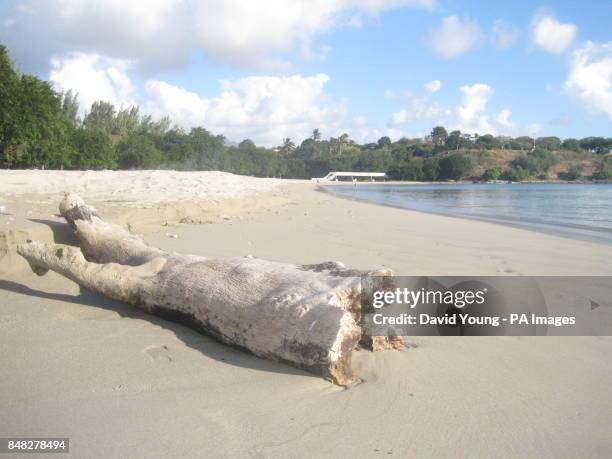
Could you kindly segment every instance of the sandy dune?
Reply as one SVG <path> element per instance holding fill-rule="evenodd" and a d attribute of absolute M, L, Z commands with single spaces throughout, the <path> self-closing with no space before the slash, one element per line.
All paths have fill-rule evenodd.
<path fill-rule="evenodd" d="M 233 350 L 180 325 L 167 322 L 86 291 L 53 273 L 38 279 L 21 260 L 14 258 L 0 275 L 0 359 L 4 373 L 0 381 L 0 436 L 69 436 L 74 457 L 184 457 L 193 455 L 244 457 L 380 457 L 418 455 L 428 457 L 611 457 L 609 427 L 612 423 L 612 339 L 607 337 L 473 338 L 418 338 L 406 352 L 357 353 L 356 371 L 366 382 L 346 391 L 309 374 Z M 251 182 L 257 193 L 280 193 L 283 199 L 266 206 L 244 208 L 211 224 L 150 226 L 145 239 L 161 248 L 215 256 L 252 255 L 293 262 L 341 260 L 353 268 L 388 266 L 400 274 L 611 275 L 612 247 L 479 222 L 436 216 L 343 200 L 315 191 L 309 183 L 276 188 L 277 181 L 269 181 L 273 188 Z M 14 183 L 0 191 L 8 208 L 23 208 L 14 192 L 32 193 L 36 185 Z M 58 218 L 52 231 L 36 233 L 42 237 L 72 242 Z M 0 224 L 17 232 L 21 220 L 2 214 Z M 49 220 L 47 201 L 37 209 L 30 219 Z M 122 222 L 121 211 L 109 203 L 108 211 Z M 101 202 L 114 194 L 112 189 L 96 197 Z M 47 189 L 54 196 L 65 183 Z M 133 189 L 146 189 L 146 184 L 136 183 Z M 223 200 L 214 212 L 223 212 Z"/>
<path fill-rule="evenodd" d="M 245 197 L 254 193 L 269 191 L 281 185 L 282 181 L 275 179 L 261 179 L 216 171 L 192 172 L 164 171 L 51 171 L 29 170 L 2 170 L 0 174 L 2 181 L 0 185 L 0 195 L 15 196 L 40 194 L 49 195 L 63 191 L 70 191 L 90 200 L 111 202 L 140 207 L 155 203 L 174 202 L 203 199 L 208 201 L 217 199 Z"/>

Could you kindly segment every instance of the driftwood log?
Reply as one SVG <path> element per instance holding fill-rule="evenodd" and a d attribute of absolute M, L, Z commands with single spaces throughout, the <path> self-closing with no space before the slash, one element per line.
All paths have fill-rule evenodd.
<path fill-rule="evenodd" d="M 184 322 L 224 343 L 245 349 L 258 356 L 282 362 L 321 375 L 339 385 L 352 383 L 351 353 L 360 343 L 361 333 L 359 324 L 361 287 L 360 276 L 366 274 L 385 276 L 391 275 L 389 269 L 367 272 L 348 270 L 340 262 L 300 265 L 275 262 L 251 257 L 220 259 L 209 259 L 200 256 L 170 253 L 149 246 L 142 240 L 118 226 L 106 222 L 78 196 L 68 193 L 60 204 L 60 212 L 74 231 L 80 247 L 34 242 L 19 245 L 16 251 L 29 262 L 33 271 L 40 275 L 52 270 L 95 292 L 135 305 L 150 313 Z M 377 342 L 368 341 L 371 348 L 397 347 L 398 341 L 381 337 Z"/>

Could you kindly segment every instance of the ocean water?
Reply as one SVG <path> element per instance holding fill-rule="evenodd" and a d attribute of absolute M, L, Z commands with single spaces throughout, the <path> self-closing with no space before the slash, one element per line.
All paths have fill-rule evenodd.
<path fill-rule="evenodd" d="M 394 184 L 357 184 L 357 186 L 349 185 L 325 185 L 324 189 L 338 196 L 420 211 L 495 222 L 574 237 L 612 243 L 612 184 Z"/>

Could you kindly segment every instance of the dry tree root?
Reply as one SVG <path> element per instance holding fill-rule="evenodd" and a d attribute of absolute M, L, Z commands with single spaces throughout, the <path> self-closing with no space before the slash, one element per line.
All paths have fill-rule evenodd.
<path fill-rule="evenodd" d="M 208 259 L 200 256 L 168 253 L 148 245 L 122 228 L 102 220 L 94 208 L 87 206 L 80 197 L 68 193 L 60 204 L 60 212 L 74 230 L 81 249 L 69 246 L 31 242 L 17 246 L 18 253 L 26 259 L 35 273 L 41 275 L 52 270 L 95 292 L 135 305 L 150 313 L 186 321 L 195 328 L 224 343 L 245 349 L 258 356 L 288 364 L 320 375 L 339 385 L 352 383 L 351 355 L 362 339 L 359 325 L 362 275 L 386 276 L 393 275 L 388 269 L 369 272 L 349 270 L 337 262 L 303 265 L 274 262 L 256 258 Z M 377 338 L 362 343 L 374 350 L 397 347 L 397 339 Z"/>

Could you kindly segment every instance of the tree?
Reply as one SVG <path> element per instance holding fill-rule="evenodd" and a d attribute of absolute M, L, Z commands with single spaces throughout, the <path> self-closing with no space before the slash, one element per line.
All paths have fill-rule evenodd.
<path fill-rule="evenodd" d="M 114 169 L 117 165 L 117 158 L 115 149 L 109 136 L 101 131 L 82 129 L 75 130 L 73 140 L 75 148 L 74 158 L 72 161 L 72 167 L 79 169 Z"/>
<path fill-rule="evenodd" d="M 570 138 L 563 140 L 562 146 L 564 149 L 578 152 L 582 151 L 582 147 L 577 139 Z"/>
<path fill-rule="evenodd" d="M 521 136 L 523 137 L 518 137 L 514 139 L 510 142 L 510 148 L 514 149 L 525 150 L 530 150 L 534 148 L 534 139 L 530 137 L 526 136 Z"/>
<path fill-rule="evenodd" d="M 559 150 L 562 144 L 560 138 L 553 136 L 548 137 L 541 137 L 535 140 L 535 146 L 547 150 Z"/>
<path fill-rule="evenodd" d="M 417 181 L 422 180 L 424 176 L 423 171 L 423 162 L 417 159 L 409 158 L 403 164 L 399 165 L 395 165 L 390 168 L 388 172 L 388 176 L 392 179 L 397 180 L 402 180 Z"/>
<path fill-rule="evenodd" d="M 487 135 L 480 136 L 477 141 L 476 144 L 481 147 L 488 150 L 498 148 L 500 148 L 500 144 L 496 138 L 493 135 L 489 134 L 485 134 Z"/>
<path fill-rule="evenodd" d="M 433 129 L 430 135 L 433 143 L 438 148 L 443 147 L 445 144 L 448 136 L 447 132 L 445 128 L 441 126 L 437 126 L 433 128 Z"/>
<path fill-rule="evenodd" d="M 85 115 L 83 126 L 88 129 L 101 131 L 107 134 L 111 134 L 113 130 L 115 122 L 115 108 L 110 102 L 100 101 L 96 101 L 92 105 L 89 113 Z"/>
<path fill-rule="evenodd" d="M 390 146 L 392 142 L 391 143 L 391 139 L 387 136 L 382 136 L 377 142 L 378 148 L 386 148 Z"/>
<path fill-rule="evenodd" d="M 501 177 L 502 173 L 502 170 L 500 166 L 492 166 L 494 167 L 488 169 L 483 173 L 482 178 L 483 180 L 488 181 L 493 181 L 497 180 Z"/>
<path fill-rule="evenodd" d="M 508 136 L 497 136 L 495 139 L 501 149 L 506 149 L 510 148 L 510 144 L 512 140 L 512 138 Z"/>
<path fill-rule="evenodd" d="M 603 159 L 597 171 L 593 176 L 594 179 L 599 180 L 612 180 L 612 156 L 606 155 Z"/>
<path fill-rule="evenodd" d="M 460 153 L 454 153 L 439 160 L 439 178 L 457 180 L 471 174 L 474 165 L 471 157 Z"/>
<path fill-rule="evenodd" d="M 599 154 L 611 152 L 610 151 L 612 148 L 612 138 L 596 137 L 588 137 L 580 140 L 580 144 L 582 148 L 588 151 Z"/>
<path fill-rule="evenodd" d="M 347 133 L 343 133 L 340 137 L 336 138 L 330 138 L 329 145 L 329 152 L 338 155 L 342 155 L 343 152 L 346 146 L 350 145 L 351 143 L 350 137 Z M 372 143 L 373 149 L 377 148 L 377 144 Z"/>
<path fill-rule="evenodd" d="M 249 139 L 246 139 L 239 143 L 238 148 L 241 150 L 245 151 L 252 150 L 256 149 L 256 145 L 253 141 Z"/>
<path fill-rule="evenodd" d="M 6 48 L 0 45 L 0 149 L 4 166 L 12 167 L 16 166 L 55 167 L 69 167 L 73 149 L 71 137 L 73 127 L 62 111 L 62 100 L 49 83 L 30 75 L 19 75 L 13 67 Z"/>
<path fill-rule="evenodd" d="M 192 138 L 179 128 L 175 128 L 159 136 L 155 136 L 155 143 L 157 148 L 164 153 L 164 164 L 169 167 L 181 170 L 189 169 L 193 169 L 195 163 L 194 159 L 195 155 Z M 151 134 L 142 132 L 142 134 Z"/>
<path fill-rule="evenodd" d="M 194 157 L 193 156 L 192 168 L 200 170 L 217 170 L 223 167 L 223 159 L 225 137 L 220 135 L 215 135 L 201 127 L 196 127 L 190 131 L 189 136 L 191 140 Z M 255 144 L 248 139 L 240 143 L 241 149 L 255 148 Z"/>
<path fill-rule="evenodd" d="M 312 135 L 312 140 L 315 140 L 313 141 L 317 142 L 321 140 L 321 134 L 319 129 L 317 128 L 313 130 Z"/>
<path fill-rule="evenodd" d="M 558 177 L 563 180 L 573 181 L 577 180 L 581 178 L 583 173 L 583 169 L 581 165 L 574 164 L 565 173 L 560 173 L 559 172 Z"/>
<path fill-rule="evenodd" d="M 73 92 L 71 89 L 66 92 L 62 93 L 62 111 L 64 115 L 71 122 L 74 127 L 78 126 L 80 122 L 78 115 L 79 105 L 78 98 L 78 94 Z"/>
<path fill-rule="evenodd" d="M 541 149 L 535 149 L 535 150 L 523 155 L 518 156 L 510 163 L 513 169 L 520 169 L 520 173 L 516 173 L 522 177 L 526 173 L 526 177 L 521 178 L 521 180 L 533 176 L 546 174 L 549 168 L 555 163 L 555 159 L 553 155 L 550 151 Z"/>
<path fill-rule="evenodd" d="M 526 180 L 530 177 L 530 172 L 520 166 L 513 166 L 512 168 L 506 171 L 502 175 L 502 179 L 513 182 L 518 182 Z"/>
<path fill-rule="evenodd" d="M 449 150 L 459 150 L 459 149 L 469 145 L 469 142 L 466 142 L 459 130 L 455 130 L 450 133 L 446 139 L 446 148 Z"/>
<path fill-rule="evenodd" d="M 12 165 L 15 161 L 18 154 L 19 145 L 24 141 L 24 134 L 20 128 L 20 96 L 21 92 L 20 79 L 14 69 L 7 50 L 5 46 L 0 45 L 0 152 L 3 156 L 2 162 L 7 166 Z"/>
<path fill-rule="evenodd" d="M 138 169 L 142 168 L 149 169 L 156 168 L 163 162 L 163 155 L 156 147 L 151 137 L 141 133 L 130 135 L 119 142 L 117 146 L 117 155 L 120 168 L 125 169 Z"/>
<path fill-rule="evenodd" d="M 144 115 L 141 119 L 139 128 L 140 132 L 153 135 L 158 136 L 164 135 L 169 130 L 172 123 L 170 118 L 167 116 L 165 116 L 156 121 L 153 120 L 151 115 Z"/>
<path fill-rule="evenodd" d="M 71 139 L 73 127 L 62 112 L 60 96 L 52 89 L 51 84 L 30 75 L 23 75 L 20 80 L 19 109 L 19 130 L 21 134 L 22 150 L 16 164 L 21 166 L 28 165 L 39 167 L 56 168 L 69 167 L 73 151 Z"/>
<path fill-rule="evenodd" d="M 280 149 L 280 150 L 283 155 L 287 155 L 292 152 L 295 148 L 295 144 L 289 137 L 283 139 L 283 143 Z"/>
<path fill-rule="evenodd" d="M 124 136 L 135 133 L 139 129 L 141 124 L 139 108 L 138 106 L 134 106 L 119 110 L 113 120 L 111 128 L 111 133 L 115 135 Z"/>
<path fill-rule="evenodd" d="M 435 157 L 428 157 L 423 160 L 422 170 L 424 179 L 431 181 L 437 181 L 440 175 L 440 170 L 439 159 Z"/>

